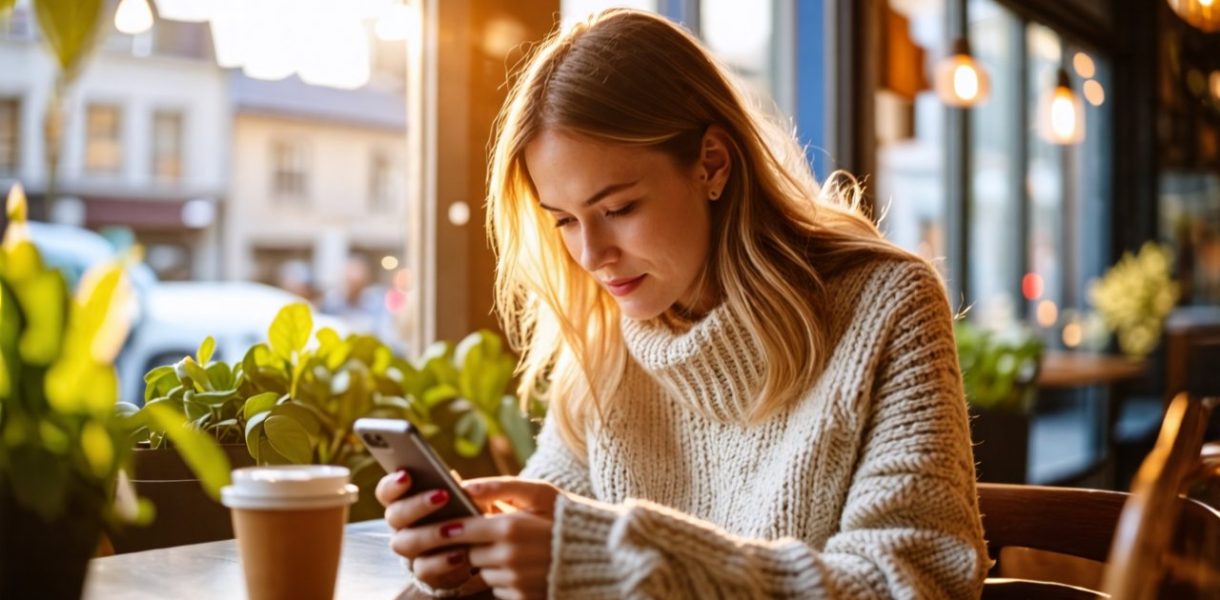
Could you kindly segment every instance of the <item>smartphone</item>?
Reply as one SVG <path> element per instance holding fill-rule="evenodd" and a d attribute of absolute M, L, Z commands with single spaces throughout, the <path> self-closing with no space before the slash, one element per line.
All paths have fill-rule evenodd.
<path fill-rule="evenodd" d="M 404 468 L 410 473 L 412 481 L 410 493 L 444 488 L 451 498 L 446 505 L 418 521 L 415 525 L 424 525 L 474 516 L 483 516 L 481 512 L 463 489 L 455 475 L 424 439 L 422 435 L 409 421 L 396 419 L 360 418 L 355 421 L 354 430 L 376 460 L 389 474 Z"/>

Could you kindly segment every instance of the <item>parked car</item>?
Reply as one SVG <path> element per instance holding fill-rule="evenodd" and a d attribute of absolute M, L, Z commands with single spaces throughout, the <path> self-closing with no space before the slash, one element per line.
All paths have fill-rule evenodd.
<path fill-rule="evenodd" d="M 146 264 L 138 263 L 127 268 L 135 292 L 132 307 L 133 327 L 116 361 L 120 385 L 120 399 L 142 406 L 144 387 L 143 374 L 155 366 L 172 363 L 195 352 L 202 340 L 210 334 L 216 341 L 214 360 L 238 361 L 250 346 L 266 338 L 268 326 L 280 308 L 301 298 L 283 290 L 255 282 L 161 282 Z M 29 232 L 47 264 L 60 269 L 74 289 L 85 271 L 97 264 L 115 257 L 117 251 L 105 238 L 89 230 L 65 225 L 29 222 Z M 315 315 L 315 325 L 335 328 L 342 335 L 347 328 L 337 319 L 323 315 Z"/>

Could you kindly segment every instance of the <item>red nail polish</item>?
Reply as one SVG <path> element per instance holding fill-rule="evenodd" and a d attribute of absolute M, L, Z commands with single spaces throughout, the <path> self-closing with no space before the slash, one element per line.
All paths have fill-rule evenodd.
<path fill-rule="evenodd" d="M 408 472 L 404 469 L 398 471 L 398 474 L 396 478 L 396 482 L 400 484 L 406 482 L 409 478 Z"/>
<path fill-rule="evenodd" d="M 464 561 L 464 553 L 459 551 L 457 552 L 453 552 L 447 555 L 447 562 L 451 565 L 458 565 Z"/>
<path fill-rule="evenodd" d="M 448 538 L 462 533 L 464 529 L 463 525 L 459 523 L 450 523 L 441 527 L 440 534 L 443 537 Z"/>
<path fill-rule="evenodd" d="M 431 504 L 435 505 L 439 505 L 443 504 L 448 501 L 449 496 L 446 490 L 438 490 L 429 496 L 428 500 Z"/>

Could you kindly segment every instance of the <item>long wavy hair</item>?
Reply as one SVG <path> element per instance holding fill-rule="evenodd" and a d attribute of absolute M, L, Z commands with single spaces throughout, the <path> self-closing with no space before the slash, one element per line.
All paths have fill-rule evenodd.
<path fill-rule="evenodd" d="M 724 69 L 692 35 L 665 19 L 642 12 L 612 8 L 563 32 L 556 31 L 535 48 L 518 73 L 497 122 L 488 183 L 487 227 L 496 255 L 496 309 L 510 343 L 523 354 L 518 369 L 521 398 L 542 394 L 563 442 L 584 458 L 589 418 L 605 414 L 626 369 L 627 353 L 620 332 L 619 311 L 613 298 L 571 257 L 540 203 L 523 158 L 527 145 L 546 129 L 561 130 L 594 140 L 659 149 L 684 167 L 697 162 L 704 134 L 713 123 L 727 131 L 732 170 L 719 202 L 712 203 L 711 249 L 701 281 L 714 283 L 732 318 L 744 323 L 765 356 L 766 371 L 748 418 L 753 423 L 768 418 L 810 389 L 822 372 L 830 351 L 829 326 L 819 309 L 825 302 L 824 280 L 871 257 L 915 258 L 885 240 L 860 208 L 860 188 L 850 177 L 846 185 L 818 186 L 794 136 L 751 104 Z M 672 313 L 661 317 L 680 322 Z"/>

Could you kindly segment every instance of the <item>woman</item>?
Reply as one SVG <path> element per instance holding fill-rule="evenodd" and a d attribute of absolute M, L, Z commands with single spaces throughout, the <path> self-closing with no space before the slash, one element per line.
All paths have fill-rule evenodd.
<path fill-rule="evenodd" d="M 519 511 L 433 526 L 411 525 L 449 500 L 443 492 L 411 489 L 408 473 L 387 475 L 377 490 L 394 534 L 391 547 L 409 559 L 420 588 L 445 597 L 490 587 L 502 598 L 569 598 L 978 597 L 988 564 L 979 518 L 967 419 L 946 296 L 932 267 L 884 241 L 869 220 L 816 186 L 795 142 L 752 109 L 697 40 L 662 18 L 615 9 L 543 43 L 516 82 L 499 122 L 489 182 L 488 228 L 498 254 L 496 307 L 512 342 L 523 351 L 520 394 L 546 388 L 550 409 L 534 454 L 519 477 L 473 480 L 465 486 L 477 502 L 507 501 Z"/>

